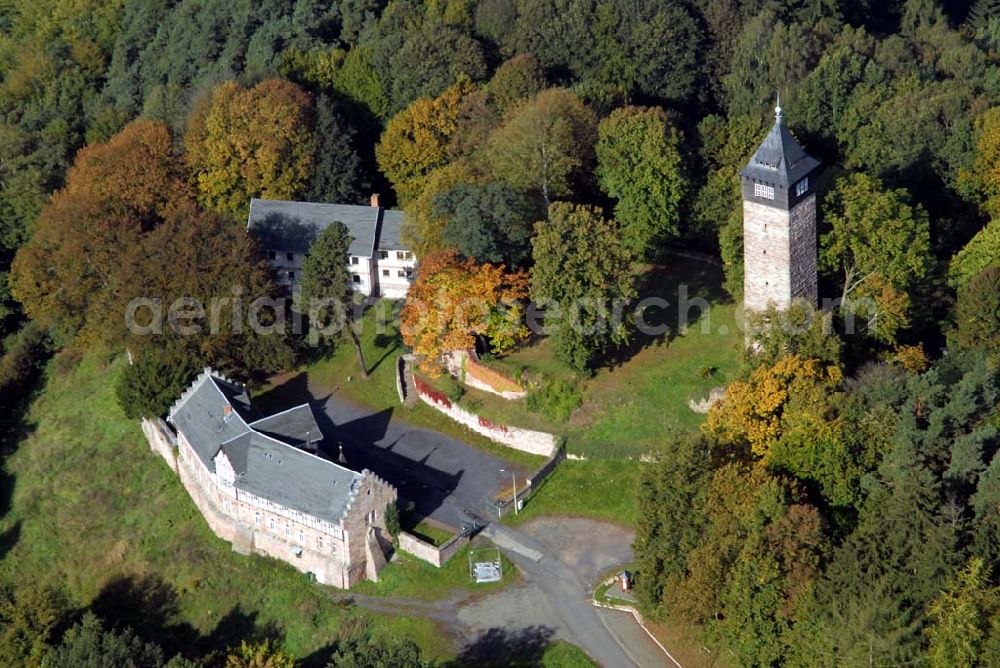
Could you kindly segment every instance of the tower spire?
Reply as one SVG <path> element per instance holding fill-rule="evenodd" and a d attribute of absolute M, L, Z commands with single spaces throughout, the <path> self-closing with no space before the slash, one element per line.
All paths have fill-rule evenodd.
<path fill-rule="evenodd" d="M 780 91 L 776 95 L 776 99 L 775 116 L 776 122 L 780 123 L 783 119 L 783 114 L 782 109 L 780 105 Z"/>

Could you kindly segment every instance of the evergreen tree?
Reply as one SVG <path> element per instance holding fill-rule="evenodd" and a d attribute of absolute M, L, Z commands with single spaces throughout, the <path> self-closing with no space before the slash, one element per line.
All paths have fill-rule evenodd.
<path fill-rule="evenodd" d="M 358 335 L 353 285 L 351 275 L 348 269 L 349 250 L 352 239 L 346 226 L 340 222 L 334 222 L 323 230 L 310 247 L 310 252 L 303 263 L 300 284 L 300 308 L 305 308 L 310 320 L 311 336 L 328 344 L 332 343 L 338 335 L 347 334 L 353 343 L 362 379 L 369 376 Z"/>

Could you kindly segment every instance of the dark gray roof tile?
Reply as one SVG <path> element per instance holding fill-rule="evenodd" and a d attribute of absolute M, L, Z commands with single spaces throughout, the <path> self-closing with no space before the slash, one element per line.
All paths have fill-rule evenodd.
<path fill-rule="evenodd" d="M 308 404 L 248 423 L 244 416 L 257 416 L 245 388 L 206 369 L 183 394 L 170 411 L 169 420 L 183 434 L 204 464 L 214 473 L 214 460 L 220 449 L 226 454 L 236 473 L 236 487 L 287 507 L 333 523 L 339 522 L 352 500 L 356 484 L 364 475 L 295 447 L 296 441 L 304 443 L 307 435 L 321 433 Z"/>
<path fill-rule="evenodd" d="M 384 247 L 377 239 L 380 226 L 387 241 L 395 244 L 399 243 L 399 231 L 402 220 L 402 212 L 361 205 L 332 204 L 276 200 L 266 200 L 254 198 L 251 202 L 248 220 L 248 231 L 257 237 L 265 249 L 281 252 L 293 252 L 305 254 L 317 236 L 333 222 L 343 222 L 353 239 L 348 253 L 362 257 L 371 257 L 375 249 Z M 382 216 L 381 226 L 379 219 L 380 212 Z M 389 248 L 403 248 L 395 245 Z"/>

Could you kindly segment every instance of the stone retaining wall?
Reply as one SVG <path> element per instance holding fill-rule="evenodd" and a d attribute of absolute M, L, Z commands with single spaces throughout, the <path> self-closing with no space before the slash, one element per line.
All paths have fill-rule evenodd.
<path fill-rule="evenodd" d="M 444 356 L 446 367 L 449 373 L 469 387 L 493 394 L 509 400 L 523 399 L 528 395 L 524 389 L 512 390 L 504 390 L 498 389 L 488 382 L 491 376 L 499 378 L 513 386 L 518 386 L 515 382 L 505 377 L 499 372 L 483 365 L 478 360 L 474 352 L 458 350 Z"/>
<path fill-rule="evenodd" d="M 549 457 L 557 450 L 557 437 L 549 433 L 519 428 L 495 423 L 483 417 L 477 415 L 451 402 L 447 397 L 430 387 L 418 378 L 414 377 L 414 383 L 418 395 L 422 401 L 459 423 L 499 444 L 533 454 Z"/>
<path fill-rule="evenodd" d="M 440 546 L 436 546 L 402 530 L 398 536 L 399 549 L 419 559 L 439 568 L 445 564 L 467 544 L 471 541 L 468 535 L 457 535 Z"/>

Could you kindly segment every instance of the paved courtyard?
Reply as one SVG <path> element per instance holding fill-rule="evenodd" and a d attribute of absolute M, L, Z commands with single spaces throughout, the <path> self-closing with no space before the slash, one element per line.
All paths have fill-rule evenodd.
<path fill-rule="evenodd" d="M 465 520 L 464 510 L 469 509 L 488 520 L 491 501 L 498 490 L 510 481 L 510 474 L 500 471 L 515 469 L 521 477 L 528 472 L 516 464 L 468 445 L 459 440 L 434 431 L 414 426 L 405 421 L 407 409 L 401 406 L 375 413 L 350 401 L 336 392 L 327 395 L 311 385 L 304 373 L 288 379 L 269 394 L 268 403 L 288 406 L 309 399 L 324 436 L 323 453 L 335 461 L 339 457 L 341 445 L 346 464 L 356 470 L 367 468 L 398 488 L 403 507 L 413 501 L 417 515 L 432 518 L 456 528 Z"/>

